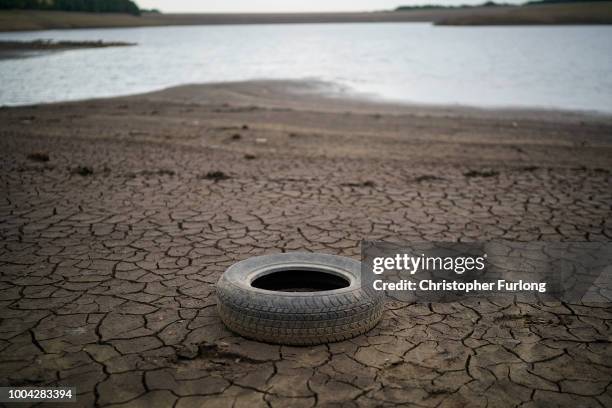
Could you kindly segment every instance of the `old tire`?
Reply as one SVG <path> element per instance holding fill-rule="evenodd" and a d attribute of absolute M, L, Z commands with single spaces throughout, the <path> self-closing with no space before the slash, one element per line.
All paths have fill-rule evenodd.
<path fill-rule="evenodd" d="M 301 253 L 289 253 L 256 257 L 239 262 L 228 268 L 217 283 L 218 311 L 223 322 L 230 330 L 245 337 L 259 341 L 278 344 L 297 345 L 313 345 L 345 340 L 366 332 L 375 326 L 381 318 L 384 307 L 382 293 L 364 290 L 361 286 L 359 262 L 348 258 L 323 254 Z M 251 284 L 257 279 L 280 271 L 308 276 L 309 271 L 333 274 L 347 281 L 348 286 L 339 289 L 310 292 L 296 292 L 274 291 L 255 287 Z"/>

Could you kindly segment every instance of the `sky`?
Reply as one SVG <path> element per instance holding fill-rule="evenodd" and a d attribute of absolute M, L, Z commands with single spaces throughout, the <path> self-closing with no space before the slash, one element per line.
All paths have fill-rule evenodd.
<path fill-rule="evenodd" d="M 350 0 L 135 0 L 141 8 L 156 8 L 164 12 L 282 12 L 325 11 L 367 11 L 392 9 L 400 5 L 441 4 L 445 5 L 482 4 L 487 0 Z M 498 2 L 515 3 L 521 3 L 526 0 L 502 0 Z"/>

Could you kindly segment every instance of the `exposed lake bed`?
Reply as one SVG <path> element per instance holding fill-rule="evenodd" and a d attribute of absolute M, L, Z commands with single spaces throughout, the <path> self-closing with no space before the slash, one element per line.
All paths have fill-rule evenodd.
<path fill-rule="evenodd" d="M 360 259 L 360 240 L 403 240 L 407 242 L 494 240 L 609 241 L 612 237 L 610 215 L 612 168 L 612 118 L 561 112 L 432 108 L 369 104 L 360 99 L 322 98 L 301 82 L 251 81 L 210 85 L 188 85 L 132 96 L 0 109 L 0 176 L 5 196 L 2 207 L 2 296 L 6 347 L 0 353 L 0 376 L 12 384 L 69 384 L 77 388 L 81 406 L 147 406 L 163 397 L 163 406 L 333 406 L 349 399 L 355 407 L 416 404 L 478 405 L 494 399 L 495 406 L 542 405 L 554 398 L 593 407 L 607 402 L 610 368 L 595 362 L 609 358 L 610 308 L 580 304 L 542 305 L 476 299 L 437 305 L 389 303 L 382 322 L 368 334 L 355 340 L 313 347 L 295 348 L 249 341 L 224 329 L 216 311 L 215 284 L 226 267 L 249 257 L 278 252 L 322 252 Z M 541 383 L 505 375 L 509 372 L 521 373 L 532 370 L 549 383 L 562 382 L 565 388 L 542 392 Z M 582 396 L 574 393 L 586 371 L 592 384 Z M 339 388 L 329 379 L 339 376 L 354 385 Z M 504 375 L 479 376 L 483 366 Z"/>

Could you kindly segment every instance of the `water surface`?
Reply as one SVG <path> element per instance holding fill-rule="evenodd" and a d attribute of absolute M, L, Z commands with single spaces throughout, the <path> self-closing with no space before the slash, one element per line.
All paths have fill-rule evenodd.
<path fill-rule="evenodd" d="M 612 26 L 440 27 L 419 23 L 363 23 L 359 24 L 304 24 L 170 27 L 63 30 L 0 34 L 0 39 L 96 40 L 138 42 L 139 46 L 64 51 L 44 54 L 34 58 L 0 60 L 0 105 L 13 105 L 114 96 L 155 90 L 179 84 L 261 79 L 314 79 L 334 82 L 373 97 L 405 102 L 435 104 L 456 104 L 487 107 L 535 107 L 612 112 Z"/>

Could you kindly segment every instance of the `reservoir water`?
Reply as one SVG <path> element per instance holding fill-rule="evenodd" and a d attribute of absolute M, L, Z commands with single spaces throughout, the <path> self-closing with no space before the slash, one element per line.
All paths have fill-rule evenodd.
<path fill-rule="evenodd" d="M 233 81 L 255 79 L 315 79 L 339 84 L 350 93 L 400 102 L 488 107 L 533 107 L 612 112 L 612 26 L 448 27 L 419 23 L 368 23 L 364 24 L 308 24 L 244 25 L 62 30 L 13 33 L 0 33 L 0 40 L 16 39 L 25 41 L 35 39 L 125 41 L 139 43 L 133 47 L 74 50 L 39 54 L 34 57 L 0 60 L 0 105 L 14 105 L 115 96 L 156 90 L 179 84 Z"/>

